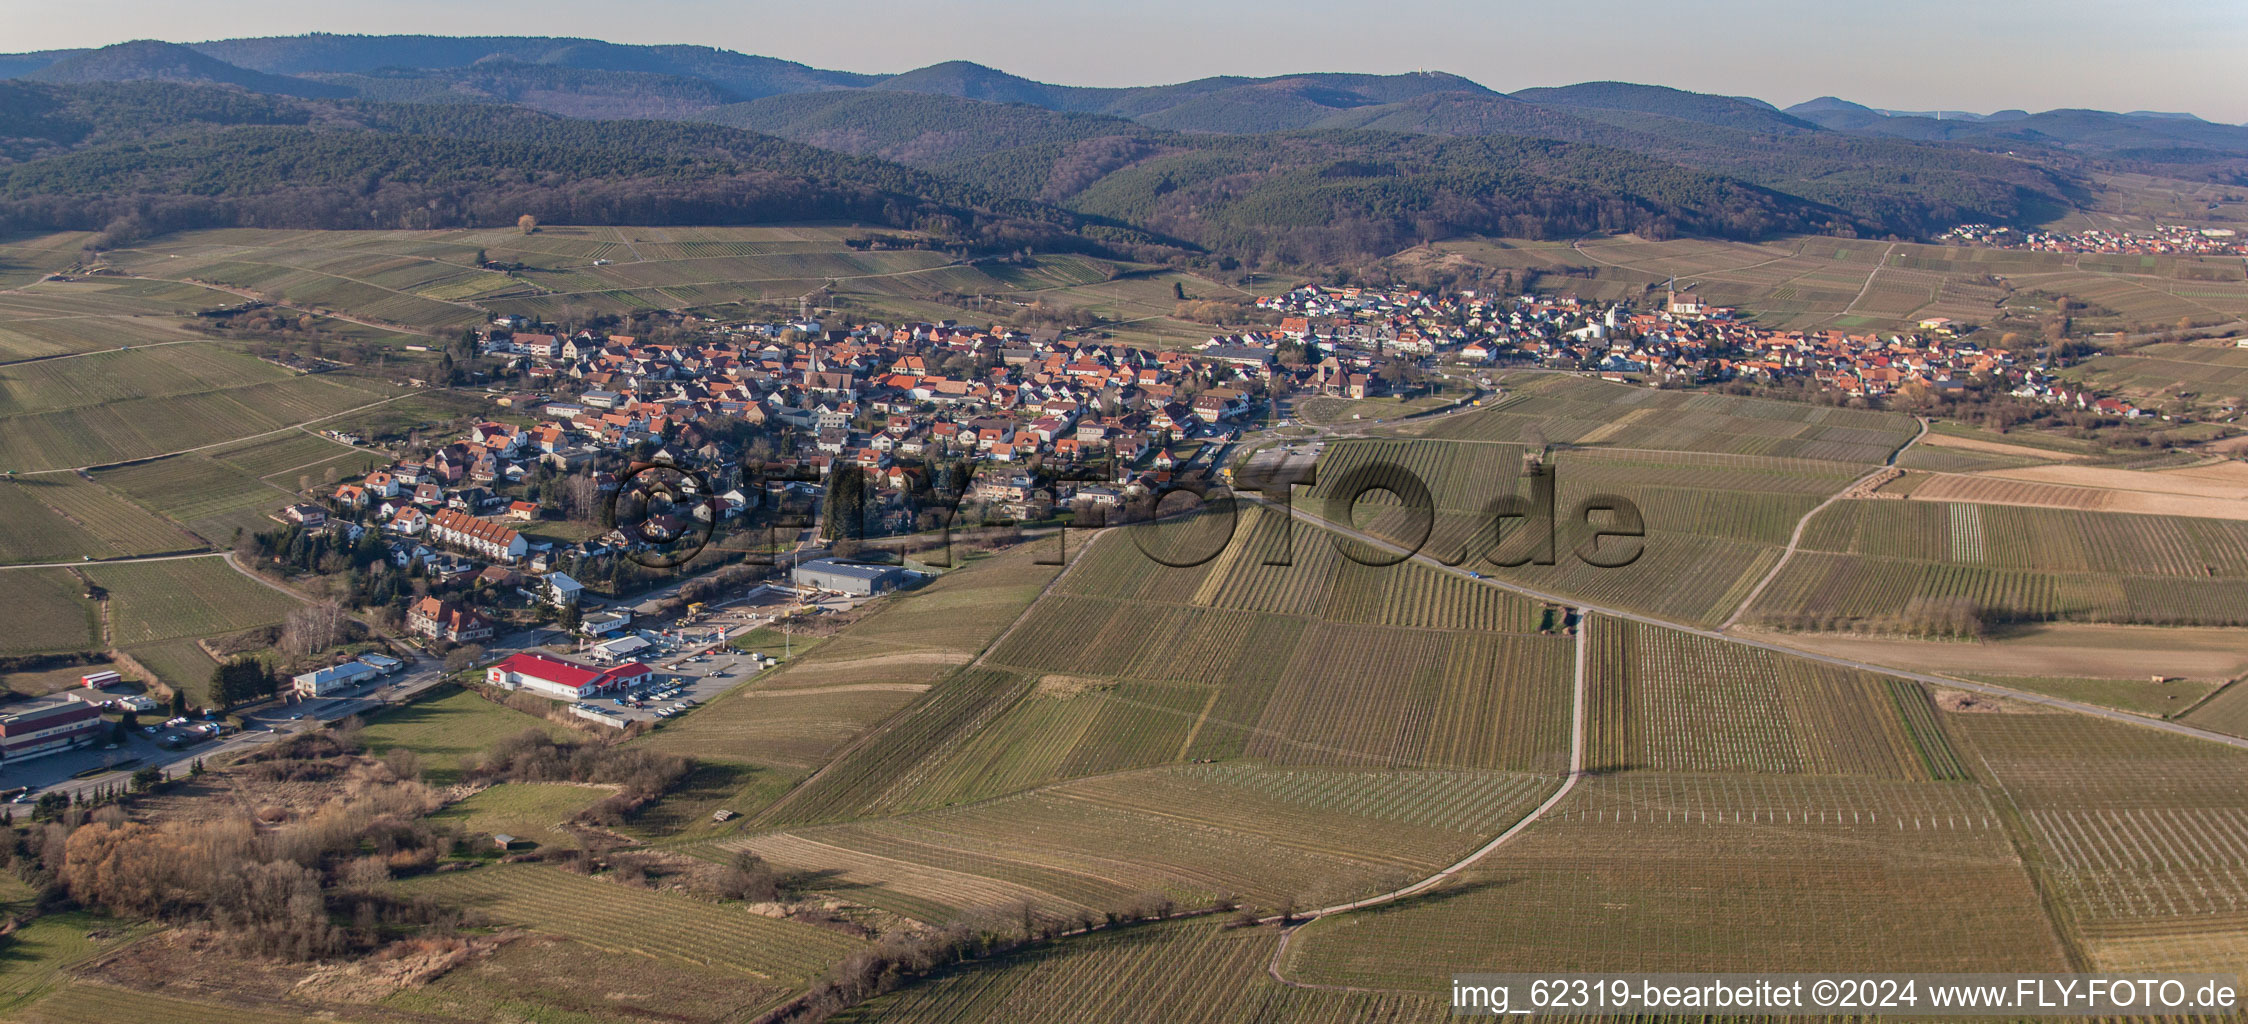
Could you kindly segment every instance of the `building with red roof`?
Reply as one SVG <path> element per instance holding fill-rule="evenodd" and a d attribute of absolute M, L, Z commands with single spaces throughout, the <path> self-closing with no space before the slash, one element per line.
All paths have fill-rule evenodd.
<path fill-rule="evenodd" d="M 546 697 L 576 701 L 603 693 L 626 689 L 652 676 L 652 668 L 637 661 L 604 668 L 546 654 L 527 652 L 513 655 L 487 669 L 487 682 L 507 690 L 526 690 Z"/>

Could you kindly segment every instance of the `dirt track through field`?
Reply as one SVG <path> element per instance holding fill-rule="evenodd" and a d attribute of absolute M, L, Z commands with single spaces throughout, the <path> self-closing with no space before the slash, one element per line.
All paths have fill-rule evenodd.
<path fill-rule="evenodd" d="M 1289 942 L 1302 925 L 1323 917 L 1387 904 L 1422 893 L 1451 880 L 1524 831 L 1558 805 L 1571 793 L 1584 772 L 1586 757 L 1586 715 L 1590 617 L 1573 608 L 1569 612 L 1578 616 L 1574 650 L 1570 767 L 1556 790 L 1532 811 L 1480 847 L 1454 863 L 1410 885 L 1346 903 L 1325 907 L 1300 915 L 1300 923 L 1290 924 L 1283 930 L 1268 966 L 1268 973 L 1282 984 L 1306 988 L 1328 988 L 1290 980 L 1281 972 Z"/>
<path fill-rule="evenodd" d="M 2045 460 L 2074 461 L 2089 457 L 2084 455 L 2033 447 L 1939 433 L 1932 433 L 1922 442 L 1929 446 Z"/>
<path fill-rule="evenodd" d="M 1622 608 L 1596 604 L 1515 583 L 1476 575 L 1479 583 L 1537 600 L 1718 641 L 1727 642 L 1817 662 L 1942 687 L 1995 696 L 2246 750 L 2248 739 L 2171 721 L 2161 720 L 2091 704 L 1998 685 L 1974 682 L 1823 653 L 1802 645 L 1725 633 Z M 1391 541 L 1344 524 L 1328 520 L 1299 505 L 1288 509 L 1299 521 L 1367 545 L 1376 550 L 1396 554 L 1440 572 L 1466 577 L 1471 570 L 1443 563 L 1430 554 L 1410 552 Z M 1246 500 L 1278 510 L 1276 506 L 1251 493 Z"/>
<path fill-rule="evenodd" d="M 1721 633 L 1731 630 L 1771 583 L 1777 578 L 1797 551 L 1804 532 L 1812 518 L 1833 503 L 1859 491 L 1861 487 L 1891 471 L 1899 457 L 1913 445 L 1929 435 L 1930 423 L 1926 418 L 1919 418 L 1919 432 L 1891 454 L 1883 465 L 1858 478 L 1805 513 L 1795 524 L 1787 546 L 1780 557 L 1716 630 Z"/>
<path fill-rule="evenodd" d="M 785 688 L 749 691 L 744 693 L 744 699 L 790 697 L 859 692 L 904 692 L 917 693 L 924 692 L 931 688 L 931 684 L 909 683 L 861 683 L 795 688 Z"/>
<path fill-rule="evenodd" d="M 2065 466 L 2033 467 L 2060 472 L 2033 474 L 2028 470 L 1972 474 L 1934 474 L 1908 495 L 1911 500 L 2033 507 L 2085 511 L 2248 521 L 2248 489 L 2207 481 L 2144 480 L 2145 486 L 2169 488 L 2161 491 L 2061 482 L 2102 480 L 2112 485 L 2143 482 L 2116 476 L 2124 471 Z M 2162 477 L 2168 474 L 2132 473 L 2129 477 Z"/>

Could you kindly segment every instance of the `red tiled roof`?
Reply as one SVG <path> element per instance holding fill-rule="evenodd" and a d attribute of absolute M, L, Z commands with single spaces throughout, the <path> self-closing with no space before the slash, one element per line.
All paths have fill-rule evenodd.
<path fill-rule="evenodd" d="M 493 669 L 578 690 L 597 689 L 616 682 L 649 674 L 649 667 L 639 662 L 629 662 L 603 670 L 545 655 L 525 652 L 516 654 L 494 665 Z"/>

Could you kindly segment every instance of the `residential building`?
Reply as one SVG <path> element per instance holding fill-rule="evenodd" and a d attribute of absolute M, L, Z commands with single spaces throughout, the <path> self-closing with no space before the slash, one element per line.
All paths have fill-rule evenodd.
<path fill-rule="evenodd" d="M 528 551 L 528 542 L 515 530 L 496 521 L 483 519 L 457 509 L 445 508 L 431 514 L 429 520 L 429 534 L 433 540 L 496 560 L 512 562 L 520 559 Z"/>
<path fill-rule="evenodd" d="M 405 622 L 409 630 L 436 639 L 459 643 L 470 642 L 490 638 L 494 631 L 492 623 L 475 610 L 433 597 L 423 597 L 409 606 Z"/>

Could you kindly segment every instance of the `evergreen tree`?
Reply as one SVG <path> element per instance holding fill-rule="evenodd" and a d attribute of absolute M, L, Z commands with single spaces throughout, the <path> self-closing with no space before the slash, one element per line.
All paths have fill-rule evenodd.
<path fill-rule="evenodd" d="M 865 477 L 855 462 L 837 462 L 831 470 L 823 509 L 821 536 L 830 541 L 842 539 L 861 540 L 865 537 L 864 523 L 867 501 Z"/>

